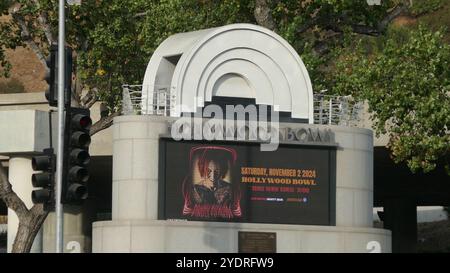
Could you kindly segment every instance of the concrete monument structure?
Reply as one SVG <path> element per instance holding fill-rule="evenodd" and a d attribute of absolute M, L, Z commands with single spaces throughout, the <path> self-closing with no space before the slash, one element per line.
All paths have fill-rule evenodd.
<path fill-rule="evenodd" d="M 308 74 L 300 58 L 288 43 L 274 33 L 261 27 L 245 24 L 236 24 L 218 28 L 174 35 L 162 43 L 150 60 L 143 82 L 140 115 L 126 115 L 115 118 L 113 128 L 113 179 L 112 220 L 93 223 L 92 252 L 239 252 L 239 232 L 264 232 L 276 235 L 276 252 L 391 252 L 391 233 L 386 230 L 373 228 L 373 138 L 371 130 L 329 125 L 313 125 L 313 92 Z M 182 115 L 196 113 L 208 105 L 225 101 L 238 103 L 244 101 L 257 105 L 267 105 L 280 114 L 289 118 L 279 124 L 280 133 L 283 129 L 308 131 L 327 130 L 332 136 L 328 144 L 297 141 L 288 141 L 289 148 L 328 149 L 332 157 L 328 172 L 330 178 L 328 201 L 329 220 L 325 225 L 237 221 L 187 221 L 163 216 L 167 201 L 165 195 L 167 181 L 160 170 L 170 165 L 176 166 L 181 158 L 168 163 L 163 160 L 162 138 L 170 137 L 169 126 Z M 235 140 L 230 140 L 222 145 L 234 145 Z M 298 213 L 292 209 L 291 214 Z"/>

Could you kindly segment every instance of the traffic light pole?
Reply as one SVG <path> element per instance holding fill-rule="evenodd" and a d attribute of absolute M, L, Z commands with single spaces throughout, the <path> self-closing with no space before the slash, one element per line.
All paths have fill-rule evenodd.
<path fill-rule="evenodd" d="M 64 91 L 65 83 L 65 10 L 65 0 L 59 0 L 59 21 L 58 54 L 58 138 L 56 170 L 55 193 L 56 234 L 56 253 L 63 253 L 63 206 L 61 202 L 62 192 L 63 175 L 64 131 L 65 123 L 64 119 L 65 117 L 64 113 L 65 103 L 65 89 Z"/>

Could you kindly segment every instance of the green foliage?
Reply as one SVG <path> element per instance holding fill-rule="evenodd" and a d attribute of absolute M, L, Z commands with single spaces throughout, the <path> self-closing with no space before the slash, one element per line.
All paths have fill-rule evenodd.
<path fill-rule="evenodd" d="M 254 22 L 252 15 L 252 1 L 227 0 L 223 1 L 171 0 L 152 1 L 141 0 L 84 0 L 81 6 L 66 6 L 66 26 L 67 40 L 70 45 L 77 53 L 77 75 L 84 85 L 98 88 L 100 99 L 106 101 L 111 111 L 116 111 L 120 108 L 121 88 L 123 83 L 134 84 L 141 83 L 146 67 L 151 55 L 159 44 L 170 35 L 179 32 L 183 32 L 212 27 L 238 22 Z M 30 35 L 41 50 L 46 54 L 49 44 L 44 31 L 39 24 L 39 15 L 45 15 L 51 27 L 51 31 L 55 40 L 57 36 L 57 0 L 39 0 L 37 6 L 34 1 L 24 0 L 14 1 L 22 5 L 16 16 L 24 19 L 29 27 Z M 0 48 L 13 48 L 17 45 L 21 45 L 22 37 L 16 20 L 6 23 L 1 23 L 0 42 Z M 5 76 L 8 76 L 10 66 L 0 49 L 0 59 Z M 8 5 L 2 6 L 0 10 L 6 11 Z"/>
<path fill-rule="evenodd" d="M 436 31 L 444 26 L 447 27 L 447 31 L 444 34 L 444 39 L 446 43 L 450 43 L 450 0 L 442 0 L 442 6 L 438 9 L 431 12 L 426 13 L 416 17 L 416 22 L 419 24 L 423 24 L 427 25 L 431 29 Z"/>
<path fill-rule="evenodd" d="M 444 43 L 442 39 L 442 31 L 433 32 L 421 26 L 416 30 L 411 31 L 401 30 L 393 30 L 379 43 L 364 43 L 360 41 L 356 48 L 339 51 L 340 56 L 336 64 L 336 73 L 332 84 L 335 92 L 351 94 L 362 99 L 367 99 L 375 121 L 375 128 L 377 133 L 390 133 L 390 146 L 394 158 L 397 162 L 406 161 L 413 171 L 422 170 L 426 172 L 434 169 L 439 161 L 448 158 L 450 151 L 450 46 Z"/>
<path fill-rule="evenodd" d="M 434 11 L 442 7 L 444 1 L 442 0 L 414 0 L 412 5 L 410 9 L 410 12 L 415 16 Z"/>
<path fill-rule="evenodd" d="M 329 28 L 339 31 L 343 31 L 344 26 L 359 25 L 364 25 L 368 27 L 376 28 L 378 23 L 386 14 L 387 10 L 394 5 L 393 1 L 384 1 L 384 4 L 379 6 L 377 5 L 371 6 L 367 5 L 366 1 L 356 0 L 331 0 L 301 1 L 290 0 L 286 1 L 279 1 L 274 8 L 274 16 L 278 22 L 280 34 L 297 48 L 298 44 L 303 42 L 298 37 L 299 32 L 304 26 L 314 22 L 314 26 L 311 31 L 316 40 L 324 39 L 324 35 L 327 35 L 322 31 Z"/>
<path fill-rule="evenodd" d="M 370 6 L 365 1 L 357 0 L 327 0 L 307 1 L 287 0 L 285 1 L 274 1 L 273 11 L 273 16 L 277 22 L 279 34 L 289 42 L 300 54 L 307 68 L 315 90 L 321 90 L 329 87 L 325 78 L 330 69 L 329 64 L 332 60 L 334 56 L 331 52 L 342 44 L 342 33 L 350 31 L 353 26 L 364 26 L 369 29 L 377 30 L 378 24 L 386 14 L 390 8 L 394 7 L 397 1 L 383 1 L 383 5 L 379 6 L 378 5 Z"/>
<path fill-rule="evenodd" d="M 20 32 L 18 28 L 14 24 L 10 22 L 0 22 L 0 77 L 9 77 L 10 75 L 11 65 L 8 61 L 5 54 L 5 49 L 8 48 L 14 49 L 16 46 L 20 46 L 22 44 L 21 41 Z M 5 8 L 9 2 L 3 2 L 0 6 L 0 16 L 8 14 Z"/>
<path fill-rule="evenodd" d="M 227 0 L 223 1 L 207 0 L 164 0 L 158 1 L 136 0 L 85 0 L 82 5 L 67 7 L 67 28 L 68 42 L 78 53 L 77 63 L 78 75 L 85 85 L 99 88 L 101 98 L 107 102 L 112 110 L 116 110 L 120 105 L 121 84 L 126 83 L 140 83 L 147 63 L 152 53 L 163 40 L 174 33 L 190 31 L 239 22 L 256 23 L 253 13 L 255 1 L 249 0 Z M 278 26 L 279 34 L 288 40 L 303 57 L 316 89 L 324 86 L 322 69 L 329 60 L 327 55 L 315 53 L 315 46 L 322 45 L 332 48 L 337 41 L 324 34 L 324 29 L 333 26 L 342 29 L 349 25 L 362 24 L 375 27 L 378 21 L 392 5 L 393 1 L 388 1 L 382 6 L 369 6 L 363 1 L 356 0 L 334 1 L 329 0 L 311 1 L 273 1 L 274 17 Z M 37 6 L 34 1 L 17 0 L 21 7 L 17 15 L 25 20 L 29 28 L 30 35 L 44 53 L 48 51 L 48 42 L 42 27 L 39 27 L 39 15 L 44 14 L 51 26 L 52 33 L 56 39 L 57 21 L 57 0 L 39 0 Z M 2 23 L 1 48 L 12 48 L 20 44 L 22 39 L 17 22 Z M 0 58 L 6 76 L 9 71 L 9 65 L 0 50 Z M 315 22 L 305 31 L 298 31 L 304 24 L 309 25 L 311 20 Z M 4 11 L 8 5 L 4 4 L 0 9 Z"/>
<path fill-rule="evenodd" d="M 162 0 L 150 5 L 148 9 L 148 13 L 145 19 L 143 34 L 148 42 L 145 46 L 146 52 L 153 52 L 156 47 L 165 39 L 169 36 L 176 33 L 193 31 L 201 29 L 219 26 L 232 23 L 254 23 L 252 12 L 252 1 L 241 1 L 237 0 L 215 1 L 179 0 Z"/>

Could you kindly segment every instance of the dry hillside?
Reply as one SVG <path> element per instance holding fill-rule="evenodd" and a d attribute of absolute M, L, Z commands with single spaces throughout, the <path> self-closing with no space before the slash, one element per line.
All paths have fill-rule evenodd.
<path fill-rule="evenodd" d="M 0 77 L 0 93 L 34 92 L 41 92 L 46 89 L 47 85 L 43 78 L 45 74 L 45 68 L 36 56 L 30 49 L 19 47 L 14 50 L 9 50 L 5 53 L 12 65 L 11 78 L 6 78 Z M 7 16 L 0 19 L 1 20 L 8 20 Z"/>

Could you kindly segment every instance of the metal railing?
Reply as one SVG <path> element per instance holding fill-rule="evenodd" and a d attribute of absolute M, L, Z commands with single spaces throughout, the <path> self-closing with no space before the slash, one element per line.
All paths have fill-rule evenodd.
<path fill-rule="evenodd" d="M 364 103 L 359 101 L 355 101 L 351 96 L 338 96 L 318 94 L 314 94 L 314 124 L 322 124 L 335 125 L 348 126 L 355 127 L 361 124 L 364 111 Z"/>
<path fill-rule="evenodd" d="M 123 90 L 122 113 L 125 115 L 148 115 L 169 116 L 173 113 L 176 101 L 175 95 L 171 93 L 169 86 L 150 86 L 146 87 L 150 92 L 143 92 L 143 85 L 123 85 Z M 324 95 L 322 92 L 314 95 L 314 124 L 324 124 L 356 127 L 361 125 L 364 109 L 364 103 L 356 101 L 350 96 L 344 96 Z M 143 93 L 149 94 L 143 97 Z"/>
<path fill-rule="evenodd" d="M 147 115 L 170 116 L 171 111 L 172 112 L 175 105 L 175 96 L 170 94 L 170 88 L 167 86 L 160 86 L 155 88 L 154 86 L 148 86 L 149 90 L 152 90 L 152 92 L 147 92 L 148 96 L 143 96 L 143 85 L 123 85 L 122 114 L 127 115 Z"/>

